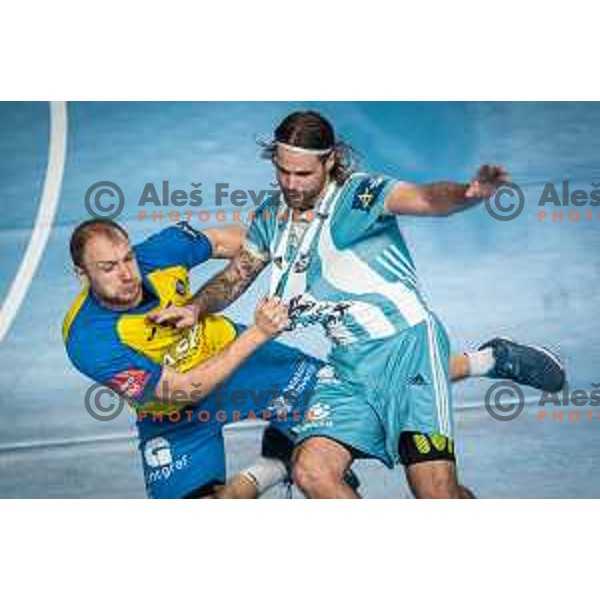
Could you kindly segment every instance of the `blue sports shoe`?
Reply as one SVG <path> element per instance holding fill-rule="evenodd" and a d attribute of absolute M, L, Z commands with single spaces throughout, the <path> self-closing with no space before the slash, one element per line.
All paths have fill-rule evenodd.
<path fill-rule="evenodd" d="M 548 350 L 544 348 L 519 344 L 507 338 L 497 337 L 479 346 L 478 351 L 491 347 L 495 360 L 495 367 L 485 376 L 497 379 L 510 379 L 519 384 L 526 385 L 549 392 L 556 392 L 562 389 L 566 379 L 564 367 L 558 357 Z"/>

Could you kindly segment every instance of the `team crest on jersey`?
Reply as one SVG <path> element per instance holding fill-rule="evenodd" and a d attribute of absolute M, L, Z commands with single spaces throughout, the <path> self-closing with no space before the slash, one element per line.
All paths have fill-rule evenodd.
<path fill-rule="evenodd" d="M 138 400 L 142 394 L 147 383 L 151 375 L 149 372 L 139 369 L 129 369 L 116 374 L 109 382 L 108 386 L 124 397 L 130 400 Z"/>
<path fill-rule="evenodd" d="M 177 294 L 181 296 L 185 296 L 187 289 L 185 282 L 180 279 L 177 279 L 175 285 L 175 290 Z"/>
<path fill-rule="evenodd" d="M 355 192 L 352 204 L 352 209 L 369 212 L 375 203 L 381 192 L 385 184 L 385 181 L 383 177 L 371 177 L 362 181 Z"/>

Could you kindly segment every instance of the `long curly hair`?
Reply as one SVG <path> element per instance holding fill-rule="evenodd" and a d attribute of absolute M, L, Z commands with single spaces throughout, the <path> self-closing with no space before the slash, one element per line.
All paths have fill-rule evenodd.
<path fill-rule="evenodd" d="M 278 142 L 301 148 L 311 150 L 331 151 L 319 156 L 319 159 L 324 163 L 333 152 L 335 160 L 331 175 L 336 182 L 341 185 L 356 170 L 359 160 L 359 155 L 351 146 L 342 141 L 336 140 L 334 129 L 330 122 L 322 115 L 315 111 L 298 111 L 290 114 L 284 118 L 275 130 L 273 139 L 266 141 L 256 141 L 262 148 L 261 156 L 273 162 Z"/>

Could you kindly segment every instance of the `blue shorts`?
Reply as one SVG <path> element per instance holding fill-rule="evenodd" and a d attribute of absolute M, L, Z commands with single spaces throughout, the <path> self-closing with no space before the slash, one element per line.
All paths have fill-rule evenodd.
<path fill-rule="evenodd" d="M 330 378 L 321 377 L 310 400 L 309 411 L 310 418 L 299 428 L 297 443 L 312 437 L 329 437 L 350 448 L 356 457 L 370 457 L 378 459 L 391 468 L 401 459 L 400 438 L 405 431 L 424 434 L 415 438 L 426 438 L 418 445 L 433 456 L 438 444 L 453 448 L 452 400 L 449 379 L 450 345 L 446 331 L 434 316 L 430 315 L 426 320 L 391 337 L 336 349 L 330 355 Z"/>
<path fill-rule="evenodd" d="M 152 498 L 182 498 L 206 490 L 209 494 L 213 485 L 226 482 L 226 470 L 223 428 L 226 424 L 247 420 L 265 420 L 282 429 L 288 429 L 301 423 L 309 400 L 314 390 L 317 373 L 323 365 L 320 361 L 284 344 L 272 341 L 262 347 L 243 363 L 227 381 L 204 400 L 199 406 L 184 408 L 178 413 L 148 416 L 136 422 L 148 496 Z"/>

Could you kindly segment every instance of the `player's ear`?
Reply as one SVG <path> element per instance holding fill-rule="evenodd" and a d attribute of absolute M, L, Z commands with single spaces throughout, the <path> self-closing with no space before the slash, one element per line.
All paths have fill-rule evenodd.
<path fill-rule="evenodd" d="M 77 277 L 81 284 L 85 286 L 89 286 L 89 278 L 84 268 L 78 266 L 74 266 L 74 271 Z"/>
<path fill-rule="evenodd" d="M 325 168 L 327 173 L 330 174 L 335 164 L 336 158 L 336 153 L 334 149 L 327 157 L 325 161 Z"/>

